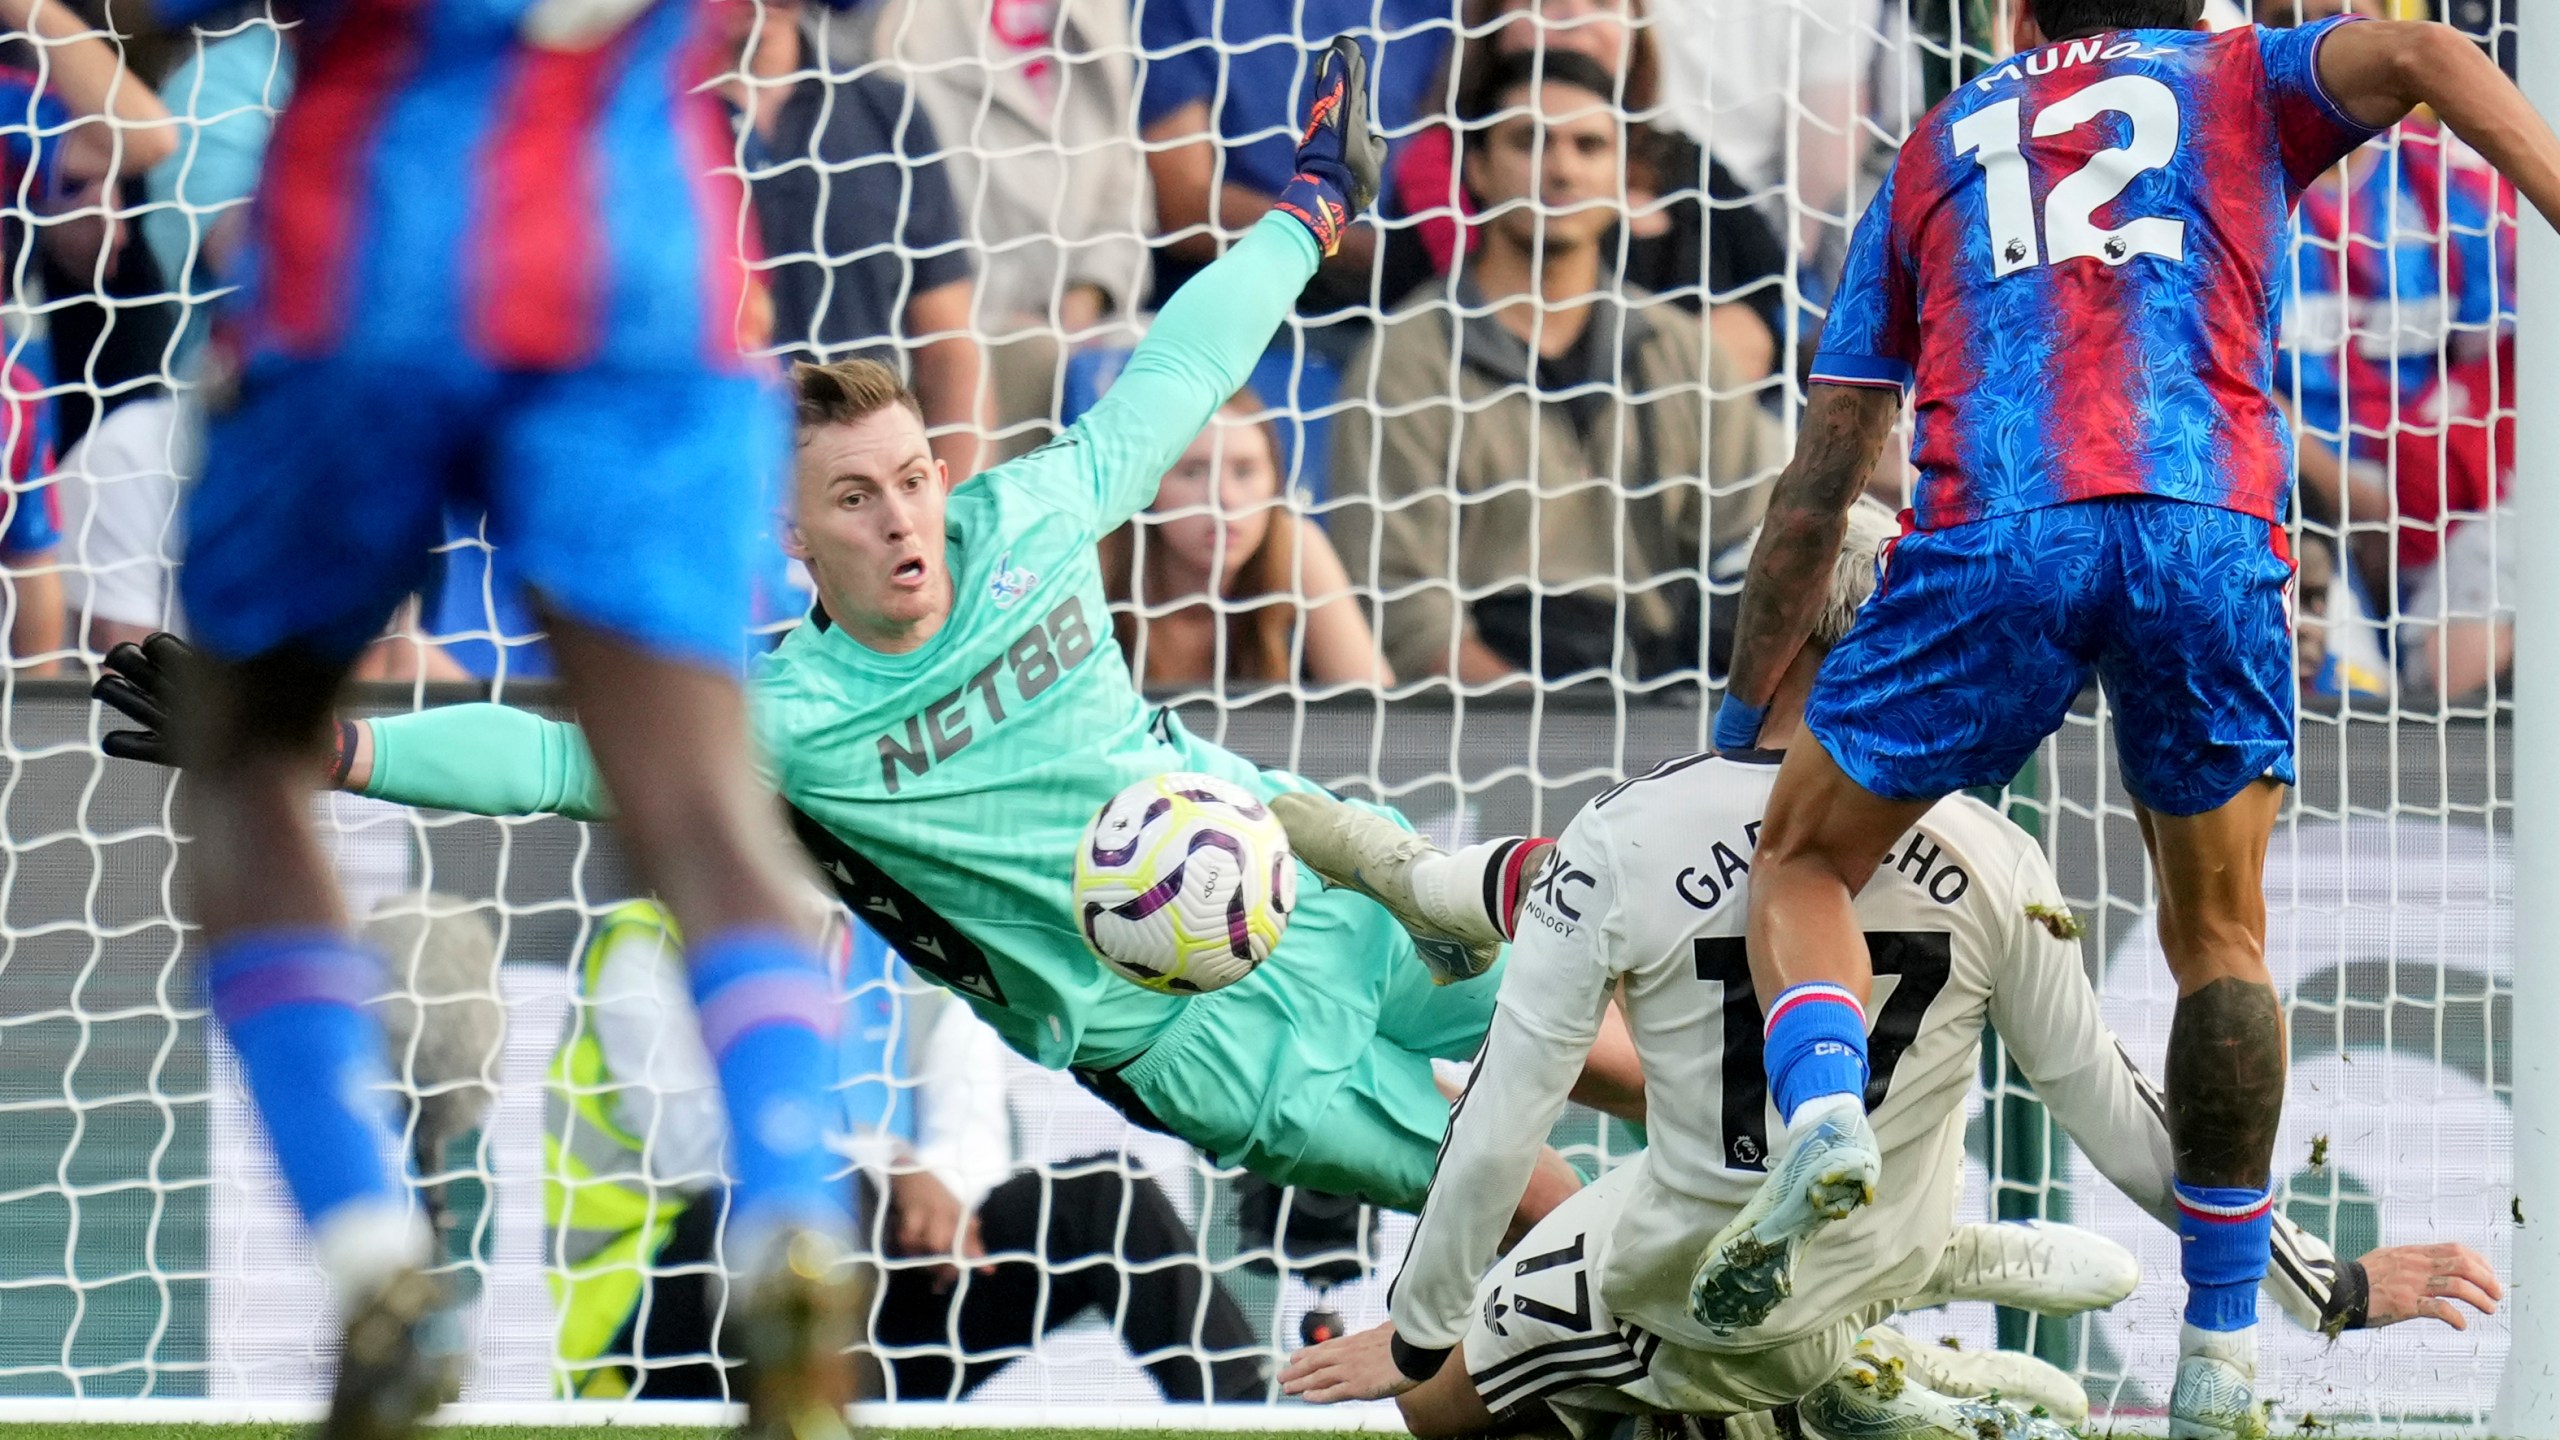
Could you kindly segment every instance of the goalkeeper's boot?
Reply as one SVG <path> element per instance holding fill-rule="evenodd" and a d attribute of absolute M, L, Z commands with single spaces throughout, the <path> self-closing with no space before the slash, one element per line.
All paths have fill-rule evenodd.
<path fill-rule="evenodd" d="M 1906 1377 L 1956 1402 L 1960 1409 L 1970 1402 L 2005 1403 L 2019 1410 L 2016 1423 L 2040 1422 L 2035 1428 L 2051 1427 L 2058 1440 L 2087 1419 L 2088 1403 L 2085 1389 L 2073 1376 L 2030 1354 L 2000 1349 L 1972 1350 L 1956 1348 L 1951 1341 L 1932 1344 L 1917 1342 L 1889 1325 L 1871 1326 L 1857 1341 L 1856 1355 L 1871 1362 L 1898 1361 Z"/>
<path fill-rule="evenodd" d="M 2170 1440 L 2265 1440 L 2268 1430 L 2265 1413 L 2255 1398 L 2256 1329 L 2216 1333 L 2181 1323 L 2181 1353 L 2171 1398 L 2169 1428 Z"/>
<path fill-rule="evenodd" d="M 1287 791 L 1268 802 L 1287 833 L 1294 854 L 1333 886 L 1355 890 L 1382 905 L 1417 942 L 1417 951 L 1439 984 L 1476 978 L 1494 966 L 1507 939 L 1486 909 L 1482 870 L 1470 876 L 1437 846 L 1379 813 L 1329 796 Z"/>
<path fill-rule="evenodd" d="M 751 1273 L 739 1319 L 740 1348 L 745 1365 L 748 1414 L 745 1434 L 757 1440 L 851 1440 L 846 1407 L 857 1397 L 859 1360 L 855 1352 L 867 1299 L 867 1269 L 855 1263 L 840 1240 L 813 1229 L 788 1229 L 761 1246 L 770 1259 Z"/>
<path fill-rule="evenodd" d="M 1924 1291 L 1903 1301 L 1904 1311 L 1927 1309 L 1960 1300 L 1976 1300 L 2045 1315 L 2066 1316 L 2109 1307 L 2129 1296 L 2141 1281 L 2138 1262 L 2126 1247 L 2092 1231 L 2057 1222 L 2033 1221 L 1957 1225 Z"/>
<path fill-rule="evenodd" d="M 1709 1244 L 1690 1282 L 1689 1306 L 1692 1317 L 1718 1336 L 1729 1336 L 1761 1323 L 1792 1293 L 1793 1271 L 1805 1246 L 1821 1229 L 1872 1202 L 1881 1167 L 1880 1153 L 1858 1096 L 1844 1095 L 1809 1117 L 1789 1136 L 1787 1147 L 1752 1200 Z"/>
<path fill-rule="evenodd" d="M 319 1432 L 320 1440 L 401 1440 L 419 1433 L 431 1412 L 459 1395 L 462 1360 L 459 1319 L 447 1308 L 445 1286 L 423 1271 L 405 1266 L 393 1271 L 369 1296 L 350 1307 L 330 1408 Z"/>

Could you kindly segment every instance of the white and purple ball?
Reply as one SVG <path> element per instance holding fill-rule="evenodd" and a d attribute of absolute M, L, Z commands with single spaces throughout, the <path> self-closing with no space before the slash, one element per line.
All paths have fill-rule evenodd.
<path fill-rule="evenodd" d="M 1133 783 L 1100 809 L 1087 831 L 1075 868 L 1075 901 L 1085 941 L 1102 963 L 1139 986 L 1170 994 L 1199 994 L 1223 988 L 1250 974 L 1276 947 L 1295 902 L 1296 868 L 1284 829 L 1265 805 L 1245 787 L 1201 773 L 1172 773 Z"/>

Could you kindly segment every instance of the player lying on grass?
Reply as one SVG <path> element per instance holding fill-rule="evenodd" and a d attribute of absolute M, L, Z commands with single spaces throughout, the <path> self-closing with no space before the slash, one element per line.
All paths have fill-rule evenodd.
<path fill-rule="evenodd" d="M 2265 962 L 2264 855 L 2294 769 L 2293 567 L 2287 557 L 2293 433 L 2270 388 L 2293 204 L 2329 168 L 2423 102 L 2549 216 L 2560 220 L 2560 139 L 2471 40 L 2447 26 L 2333 18 L 2290 29 L 2203 30 L 2203 0 L 2036 0 L 2014 7 L 2015 59 L 1958 88 L 1919 123 L 1856 229 L 1816 360 L 1797 458 L 1777 483 L 1743 595 L 1728 696 L 1714 723 L 1718 749 L 1746 749 L 1811 630 L 1845 513 L 1912 393 L 1915 502 L 1882 594 L 1828 656 L 1768 805 L 1747 928 L 1751 979 L 1774 1023 L 1763 1059 L 1786 1131 L 1766 1187 L 1715 1243 L 1695 1297 L 1703 1323 L 1744 1330 L 1786 1293 L 1785 1272 L 1809 1235 L 1869 1197 L 1881 1162 L 1858 1098 L 1872 1092 L 1865 1010 L 1877 975 L 1857 899 L 1888 850 L 1948 793 L 2007 781 L 2057 726 L 2094 670 L 2109 697 L 2120 764 L 2159 888 L 2158 938 L 2179 990 L 2164 1067 L 2187 1300 L 2170 1411 L 2173 1440 L 2228 1440 L 2256 1432 L 2254 1296 L 2268 1256 L 2271 1165 L 2285 1087 L 2287 1033 Z"/>
<path fill-rule="evenodd" d="M 2162 1222 L 2175 1224 L 2170 1143 L 2159 1098 L 2104 1026 L 2058 886 L 2034 840 L 1971 797 L 1947 798 L 1921 816 L 1855 900 L 1859 932 L 1883 982 L 1872 1035 L 1873 1077 L 1861 1097 L 1882 1149 L 1880 1199 L 1820 1233 L 1761 1323 L 1730 1332 L 1696 1315 L 1701 1253 L 1761 1186 L 1777 1122 L 1760 1063 L 1768 1027 L 1750 981 L 1744 934 L 1763 814 L 1782 760 L 1803 740 L 1801 710 L 1822 661 L 1874 589 L 1878 553 L 1895 526 L 1871 500 L 1850 509 L 1811 634 L 1771 696 L 1760 749 L 1677 759 L 1592 801 L 1568 827 L 1522 899 L 1487 1047 L 1455 1111 L 1428 1202 L 1391 1295 L 1391 1324 L 1302 1352 L 1283 1377 L 1287 1390 L 1323 1400 L 1397 1393 L 1417 1435 L 1483 1430 L 1511 1407 L 1540 1399 L 1593 1409 L 1722 1414 L 1764 1409 L 1811 1393 L 1841 1366 L 1860 1332 L 1931 1288 L 1953 1238 L 1966 1116 L 1987 1020 L 2049 1110 L 2109 1180 Z M 1702 1103 L 1653 1106 L 1646 1151 L 1552 1211 L 1495 1267 L 1505 1225 L 1613 994 L 1621 997 L 1650 1095 L 1702 1097 Z M 2340 1266 L 2319 1241 L 2278 1218 L 2269 1284 L 2288 1313 L 2309 1326 L 2354 1328 L 2428 1315 L 2462 1326 L 2455 1299 L 2488 1312 L 2500 1292 L 2484 1261 L 2457 1244 L 2392 1249 Z M 1437 885 L 1466 864 L 1335 800 L 1286 796 L 1274 803 L 1302 856 L 1323 874 L 1358 877 L 1426 927 L 1466 936 L 1473 914 L 1418 915 L 1409 881 L 1418 869 Z M 2037 1278 L 2033 1251 L 2085 1256 L 2034 1231 L 1988 1227 L 2011 1240 L 2026 1308 L 2062 1313 L 2116 1301 L 2132 1283 L 2090 1285 L 2087 1262 Z M 1865 1424 L 1898 1408 L 1911 1433 L 1931 1433 L 1950 1414 L 1920 1386 L 1899 1401 L 1832 1394 L 1819 1417 Z"/>
<path fill-rule="evenodd" d="M 1267 217 L 1167 303 L 1111 390 L 1050 445 L 954 488 L 930 451 L 915 400 L 888 368 L 860 360 L 796 371 L 800 424 L 788 550 L 809 568 L 819 605 L 759 668 L 750 703 L 791 827 L 851 908 L 920 972 L 964 997 L 1021 1055 L 1075 1075 L 1132 1119 L 1269 1178 L 1410 1210 L 1420 1205 L 1448 1113 L 1431 1062 L 1472 1056 L 1492 1015 L 1492 983 L 1436 985 L 1404 929 L 1366 899 L 1309 885 L 1275 953 L 1248 979 L 1204 997 L 1157 994 L 1107 972 L 1086 949 L 1070 890 L 1074 858 L 1094 813 L 1131 782 L 1174 771 L 1207 772 L 1268 795 L 1315 786 L 1191 737 L 1173 714 L 1146 707 L 1111 636 L 1095 542 L 1147 504 L 1160 478 L 1241 384 L 1356 205 L 1370 197 L 1379 144 L 1368 128 L 1356 48 L 1338 40 L 1300 157 L 1314 195 Z M 579 728 L 498 706 L 470 705 L 340 726 L 339 783 L 381 799 L 486 814 L 555 813 L 596 820 L 612 811 Z M 1631 1117 L 1640 1104 L 1631 1052 L 1596 1057 L 1590 1099 Z M 1529 1216 L 1579 1183 L 1556 1161 Z"/>

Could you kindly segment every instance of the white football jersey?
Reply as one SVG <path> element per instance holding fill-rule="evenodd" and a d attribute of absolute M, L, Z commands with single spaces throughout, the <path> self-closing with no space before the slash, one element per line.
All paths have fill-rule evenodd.
<path fill-rule="evenodd" d="M 1795 1294 L 1751 1333 L 1719 1340 L 1688 1315 L 1687 1286 L 1703 1247 L 1762 1184 L 1770 1149 L 1784 1131 L 1764 1081 L 1761 1016 L 1744 953 L 1748 882 L 1776 758 L 1703 755 L 1672 761 L 1595 799 L 1572 821 L 1534 882 L 1520 916 L 1487 1043 L 1453 1116 L 1433 1184 L 1390 1304 L 1403 1341 L 1443 1349 L 1463 1337 L 1478 1285 L 1616 991 L 1646 1075 L 1648 1143 L 1599 1283 L 1608 1310 L 1672 1343 L 1733 1352 L 1786 1344 L 1875 1301 L 1902 1301 L 1923 1292 L 1953 1229 L 1964 1158 L 1964 1127 L 1985 1024 L 1995 1026 L 2050 1111 L 2112 1181 L 2150 1212 L 2169 1221 L 2171 1153 L 2156 1099 L 2104 1025 L 2050 867 L 2033 839 L 1990 808 L 1965 796 L 1945 799 L 1895 844 L 1855 903 L 1876 973 L 1869 1008 L 1871 1078 L 1865 1098 L 1884 1161 L 1876 1202 L 1820 1233 L 1797 1271 Z M 2268 1287 L 2296 1318 L 2315 1323 L 2335 1269 L 2326 1247 L 2285 1227 Z"/>

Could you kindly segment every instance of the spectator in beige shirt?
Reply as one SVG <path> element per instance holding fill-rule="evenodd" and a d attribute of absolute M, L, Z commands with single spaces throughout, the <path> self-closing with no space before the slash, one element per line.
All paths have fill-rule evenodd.
<path fill-rule="evenodd" d="M 1335 421 L 1333 528 L 1355 584 L 1376 589 L 1388 662 L 1406 679 L 1442 674 L 1470 686 L 1605 673 L 1636 682 L 1699 669 L 1705 661 L 1704 575 L 1714 557 L 1744 542 L 1765 507 L 1765 485 L 1784 460 L 1785 438 L 1693 315 L 1632 285 L 1614 292 L 1601 242 L 1623 218 L 1626 124 L 1611 102 L 1615 79 L 1586 56 L 1555 51 L 1505 57 L 1461 100 L 1463 178 L 1481 234 L 1455 285 L 1456 307 L 1428 292 L 1392 313 L 1343 382 L 1350 408 Z"/>

